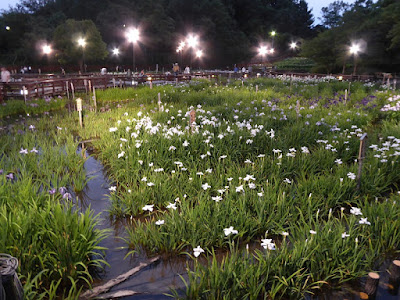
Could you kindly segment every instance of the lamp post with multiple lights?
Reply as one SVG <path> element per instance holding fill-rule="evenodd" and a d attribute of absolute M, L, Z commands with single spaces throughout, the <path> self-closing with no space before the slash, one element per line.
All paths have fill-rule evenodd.
<path fill-rule="evenodd" d="M 192 61 L 194 54 L 195 49 L 199 43 L 198 38 L 198 36 L 191 34 L 187 37 L 187 43 L 188 47 L 192 49 L 192 54 L 190 60 L 190 68 L 192 68 Z"/>

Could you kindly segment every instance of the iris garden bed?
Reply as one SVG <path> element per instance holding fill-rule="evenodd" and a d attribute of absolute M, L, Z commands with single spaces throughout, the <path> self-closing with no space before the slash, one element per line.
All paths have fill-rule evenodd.
<path fill-rule="evenodd" d="M 194 268 L 189 271 L 186 294 L 190 298 L 218 299 L 261 298 L 298 298 L 324 286 L 334 287 L 364 275 L 375 268 L 386 254 L 398 253 L 400 229 L 399 182 L 400 129 L 397 109 L 386 109 L 397 101 L 392 91 L 380 91 L 373 84 L 351 83 L 349 97 L 344 96 L 350 84 L 331 79 L 305 82 L 282 79 L 257 79 L 245 82 L 233 82 L 227 86 L 215 86 L 204 80 L 193 85 L 145 87 L 136 89 L 97 91 L 98 106 L 120 101 L 118 106 L 100 114 L 84 110 L 84 128 L 78 128 L 77 115 L 46 117 L 36 123 L 31 131 L 25 123 L 23 135 L 16 135 L 18 125 L 12 135 L 1 135 L 5 142 L 1 163 L 4 192 L 2 197 L 3 215 L 21 218 L 15 207 L 14 192 L 23 189 L 32 200 L 22 206 L 29 207 L 38 201 L 31 213 L 42 207 L 77 214 L 74 225 L 82 221 L 65 196 L 48 192 L 65 186 L 69 190 L 82 190 L 87 179 L 82 173 L 81 158 L 74 153 L 77 145 L 72 136 L 77 133 L 82 139 L 91 140 L 97 156 L 107 168 L 114 184 L 111 188 L 111 214 L 116 218 L 127 218 L 131 220 L 128 243 L 132 254 L 142 249 L 154 254 L 189 255 L 195 260 Z M 63 277 L 64 271 L 50 270 L 43 287 L 32 287 L 32 291 L 49 291 L 62 278 L 58 292 L 68 286 L 77 286 L 78 280 L 91 281 L 89 269 L 84 268 L 74 281 Z M 87 258 L 96 253 L 96 244 L 104 233 L 84 228 L 83 232 L 91 237 L 76 261 L 84 261 L 80 266 L 98 263 Z M 362 172 L 361 188 L 356 190 L 358 163 L 359 139 L 363 133 L 368 133 L 368 148 Z M 20 243 L 18 238 L 3 241 L 4 248 L 19 258 L 28 256 L 15 250 Z M 29 284 L 38 283 L 33 279 L 41 265 L 35 261 L 35 268 L 28 267 L 21 271 Z M 216 259 L 215 252 L 223 249 L 227 251 L 222 261 Z M 96 221 L 88 210 L 85 225 Z M 195 124 L 189 124 L 191 111 L 196 113 Z M 195 262 L 205 256 L 209 257 L 209 264 Z M 39 162 L 46 157 L 50 163 L 45 165 Z M 18 229 L 8 231 L 8 236 L 13 236 Z M 6 224 L 20 224 L 10 220 L 5 220 Z M 33 146 L 40 152 L 30 153 Z M 252 244 L 251 251 L 246 249 L 246 244 Z M 51 162 L 61 157 L 62 163 Z M 31 186 L 22 180 L 31 180 Z M 37 228 L 37 237 L 43 232 Z M 162 103 L 157 103 L 159 93 Z M 47 258 L 37 259 L 47 263 Z M 7 178 L 14 173 L 15 179 Z"/>

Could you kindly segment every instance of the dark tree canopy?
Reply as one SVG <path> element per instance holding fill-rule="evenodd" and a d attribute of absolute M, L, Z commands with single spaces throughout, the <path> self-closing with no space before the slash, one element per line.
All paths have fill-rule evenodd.
<path fill-rule="evenodd" d="M 189 32 L 199 33 L 206 54 L 204 58 L 209 66 L 222 66 L 246 61 L 255 55 L 253 47 L 256 43 L 270 39 L 269 32 L 275 29 L 278 33 L 275 44 L 285 52 L 287 40 L 294 38 L 306 38 L 312 35 L 312 15 L 304 0 L 257 0 L 251 1 L 239 0 L 109 0 L 21 0 L 15 9 L 3 12 L 0 18 L 1 24 L 10 24 L 12 32 L 0 32 L 0 40 L 8 46 L 2 49 L 0 59 L 2 63 L 16 64 L 41 62 L 33 50 L 35 41 L 40 40 L 52 41 L 54 30 L 68 19 L 73 19 L 77 21 L 90 20 L 95 24 L 109 50 L 116 46 L 120 48 L 122 54 L 119 63 L 129 63 L 132 53 L 124 35 L 128 26 L 140 26 L 142 38 L 139 42 L 137 60 L 139 64 L 168 64 L 178 59 L 176 51 L 179 41 L 186 37 Z M 64 48 L 59 50 L 57 60 L 67 62 L 69 54 Z M 182 52 L 183 58 L 187 60 L 192 55 L 189 50 Z M 116 58 L 109 56 L 107 60 L 116 62 Z M 30 43 L 25 43 L 24 38 L 29 39 Z M 72 55 L 70 60 L 76 59 L 76 55 Z M 13 22 L 13 17 L 19 22 Z"/>
<path fill-rule="evenodd" d="M 349 6 L 339 1 L 335 1 L 328 7 L 323 9 L 324 24 L 327 28 L 315 38 L 306 42 L 303 48 L 302 55 L 312 58 L 318 63 L 319 70 L 325 70 L 329 72 L 340 72 L 344 69 L 347 73 L 351 72 L 354 62 L 355 57 L 349 51 L 351 44 L 356 43 L 361 46 L 361 51 L 356 56 L 358 66 L 360 72 L 371 73 L 378 71 L 384 71 L 399 72 L 400 66 L 400 1 L 396 0 L 380 0 L 376 1 L 368 0 L 357 0 L 354 4 Z M 328 50 L 331 55 L 326 55 Z"/>
<path fill-rule="evenodd" d="M 360 71 L 371 72 L 378 70 L 398 70 L 400 62 L 400 0 L 358 0 L 351 5 L 339 0 L 334 1 L 327 7 L 323 8 L 322 24 L 313 27 L 313 17 L 305 0 L 145 0 L 21 0 L 16 7 L 2 12 L 0 16 L 0 43 L 0 63 L 13 65 L 24 64 L 40 64 L 45 61 L 38 48 L 41 42 L 48 41 L 56 48 L 56 56 L 47 58 L 53 62 L 77 64 L 80 56 L 57 38 L 56 29 L 66 25 L 71 20 L 78 22 L 93 22 L 93 32 L 97 31 L 106 45 L 96 41 L 92 50 L 98 54 L 86 56 L 85 62 L 95 64 L 102 63 L 132 65 L 132 45 L 126 40 L 125 33 L 130 26 L 140 27 L 141 37 L 135 47 L 136 63 L 141 67 L 158 64 L 167 65 L 176 61 L 183 61 L 186 65 L 193 57 L 193 52 L 186 48 L 181 52 L 175 52 L 179 44 L 191 31 L 199 35 L 204 53 L 203 63 L 208 67 L 222 67 L 236 63 L 247 63 L 257 55 L 256 47 L 261 43 L 273 44 L 275 51 L 274 60 L 282 59 L 293 54 L 288 48 L 290 41 L 303 41 L 301 54 L 317 61 L 317 68 L 329 72 L 350 71 L 353 60 L 347 49 L 355 41 L 361 41 L 365 47 L 357 56 Z M 114 47 L 118 47 L 121 53 L 119 57 L 108 55 Z M 276 36 L 272 37 L 270 31 L 277 31 Z M 4 30 L 5 26 L 10 26 L 10 30 Z M 93 47 L 88 45 L 87 51 Z"/>

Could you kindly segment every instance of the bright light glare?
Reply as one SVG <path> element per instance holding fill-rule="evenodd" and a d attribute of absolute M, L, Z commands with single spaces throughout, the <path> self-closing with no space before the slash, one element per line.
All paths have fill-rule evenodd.
<path fill-rule="evenodd" d="M 259 54 L 263 56 L 267 54 L 268 52 L 268 50 L 266 46 L 260 46 L 260 48 L 258 50 Z"/>
<path fill-rule="evenodd" d="M 85 39 L 83 38 L 79 38 L 78 41 L 78 45 L 82 47 L 85 47 L 86 43 Z"/>
<path fill-rule="evenodd" d="M 270 54 L 273 54 L 275 52 L 274 48 L 271 48 L 269 51 Z"/>
<path fill-rule="evenodd" d="M 196 52 L 196 56 L 197 58 L 201 58 L 203 54 L 203 51 L 201 50 L 197 50 Z"/>
<path fill-rule="evenodd" d="M 179 45 L 179 48 L 183 49 L 186 45 L 187 44 L 183 41 L 181 41 Z"/>
<path fill-rule="evenodd" d="M 140 34 L 138 29 L 136 28 L 132 28 L 127 31 L 126 36 L 129 42 L 130 42 L 134 43 L 138 41 L 139 39 Z"/>
<path fill-rule="evenodd" d="M 358 52 L 360 52 L 360 46 L 357 44 L 352 44 L 350 48 L 350 53 L 356 55 L 357 55 Z"/>
<path fill-rule="evenodd" d="M 10 30 L 10 26 L 6 26 L 5 28 L 8 32 Z"/>
<path fill-rule="evenodd" d="M 120 53 L 118 48 L 114 48 L 112 51 L 114 56 L 115 54 L 116 56 L 120 54 L 118 53 Z"/>
<path fill-rule="evenodd" d="M 275 36 L 276 35 L 276 31 L 272 31 L 270 34 L 272 35 L 270 36 Z"/>
<path fill-rule="evenodd" d="M 42 48 L 43 53 L 46 55 L 50 54 L 52 51 L 52 49 L 50 45 L 44 45 Z"/>
<path fill-rule="evenodd" d="M 293 49 L 297 48 L 297 44 L 294 42 L 293 42 L 290 44 L 290 48 Z"/>
<path fill-rule="evenodd" d="M 198 43 L 198 37 L 194 35 L 189 35 L 187 39 L 188 46 L 192 48 L 194 48 L 198 45 L 199 41 Z"/>

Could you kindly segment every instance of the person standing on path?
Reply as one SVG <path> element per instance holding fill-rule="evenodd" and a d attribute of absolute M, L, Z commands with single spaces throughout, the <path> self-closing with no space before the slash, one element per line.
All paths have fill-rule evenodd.
<path fill-rule="evenodd" d="M 7 91 L 9 91 L 11 90 L 9 85 L 10 79 L 11 76 L 9 71 L 4 67 L 2 67 L 1 70 L 1 77 L 2 87 L 2 91 L 0 99 L 1 102 L 4 98 L 5 101 L 7 98 Z"/>

